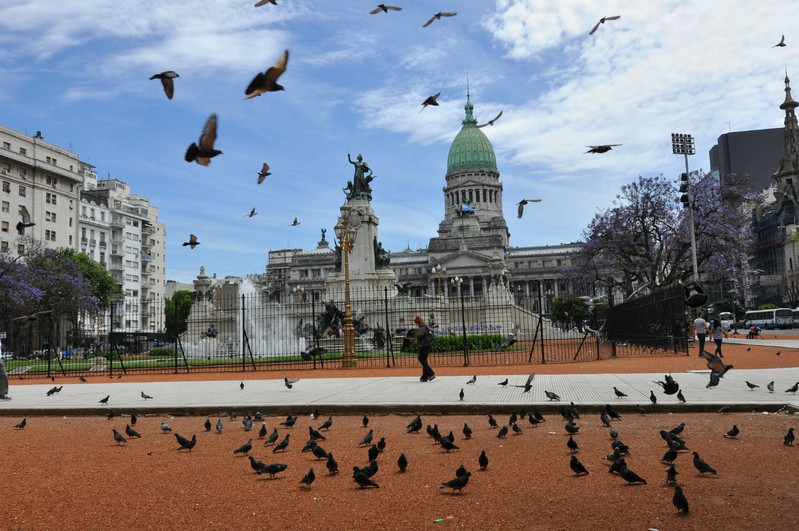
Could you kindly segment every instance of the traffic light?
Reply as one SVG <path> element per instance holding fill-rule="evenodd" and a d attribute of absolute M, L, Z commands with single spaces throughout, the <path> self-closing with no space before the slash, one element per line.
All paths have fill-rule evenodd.
<path fill-rule="evenodd" d="M 684 172 L 680 177 L 680 186 L 679 191 L 682 195 L 681 194 L 680 200 L 684 208 L 690 208 L 690 193 L 689 174 Z"/>

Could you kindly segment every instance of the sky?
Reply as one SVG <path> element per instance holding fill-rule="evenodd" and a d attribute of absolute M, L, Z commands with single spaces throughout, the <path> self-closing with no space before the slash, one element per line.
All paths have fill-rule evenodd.
<path fill-rule="evenodd" d="M 493 144 L 504 192 L 504 210 L 513 246 L 551 245 L 579 241 L 596 212 L 609 208 L 623 185 L 643 176 L 662 174 L 677 181 L 685 160 L 671 152 L 671 133 L 693 134 L 697 154 L 689 159 L 691 170 L 709 169 L 708 153 L 722 133 L 783 126 L 784 70 L 799 82 L 799 33 L 790 30 L 799 16 L 799 2 L 792 0 L 683 0 L 648 2 L 577 0 L 394 0 L 403 10 L 369 15 L 377 2 L 356 0 L 282 0 L 256 8 L 253 0 L 60 0 L 56 2 L 5 0 L 0 5 L 0 123 L 74 151 L 103 178 L 119 178 L 158 208 L 167 232 L 166 279 L 190 283 L 203 265 L 209 274 L 240 276 L 265 272 L 270 249 L 315 249 L 323 227 L 332 246 L 334 225 L 353 169 L 346 158 L 361 153 L 374 172 L 372 207 L 380 221 L 378 237 L 388 251 L 425 248 L 444 216 L 444 187 L 448 149 L 463 120 L 468 80 L 475 116 L 481 124 L 504 112 L 495 124 L 482 129 Z M 183 160 L 211 112 L 219 116 L 217 148 L 223 152 L 207 168 Z M 287 68 L 279 81 L 286 89 L 246 100 L 243 92 L 254 76 L 271 66 L 285 49 L 290 50 Z M 168 100 L 153 73 L 176 70 L 174 99 Z M 523 198 L 542 198 L 517 219 L 514 204 Z M 623 144 L 604 154 L 585 154 L 588 145 Z M 439 106 L 421 110 L 424 99 L 440 91 Z M 272 174 L 259 186 L 256 175 L 265 161 Z M 201 244 L 192 250 L 180 245 L 194 232 Z M 421 27 L 438 11 L 458 13 Z M 621 15 L 602 24 L 592 36 L 589 32 L 602 16 Z M 784 34 L 786 47 L 774 47 Z"/>

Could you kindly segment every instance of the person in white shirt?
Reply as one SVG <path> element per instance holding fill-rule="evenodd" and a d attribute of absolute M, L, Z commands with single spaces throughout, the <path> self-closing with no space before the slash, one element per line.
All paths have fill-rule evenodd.
<path fill-rule="evenodd" d="M 8 396 L 9 385 L 8 384 L 8 377 L 4 363 L 4 360 L 2 354 L 2 344 L 0 339 L 0 400 L 11 400 Z"/>
<path fill-rule="evenodd" d="M 704 350 L 704 346 L 706 338 L 706 333 L 708 324 L 701 315 L 694 320 L 695 331 L 698 340 L 699 350 L 699 354 L 700 358 Z"/>

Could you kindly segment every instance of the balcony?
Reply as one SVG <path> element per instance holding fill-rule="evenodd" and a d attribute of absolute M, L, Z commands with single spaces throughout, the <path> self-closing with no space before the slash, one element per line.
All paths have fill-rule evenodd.
<path fill-rule="evenodd" d="M 147 262 L 152 261 L 152 257 L 148 254 L 145 254 L 143 252 L 140 256 L 142 261 L 145 262 Z"/>
<path fill-rule="evenodd" d="M 107 242 L 104 240 L 100 240 L 99 242 L 99 246 L 102 248 L 106 248 L 107 246 Z"/>
<path fill-rule="evenodd" d="M 89 244 L 91 247 L 95 247 L 97 243 L 97 240 L 95 239 L 91 239 L 89 240 Z"/>

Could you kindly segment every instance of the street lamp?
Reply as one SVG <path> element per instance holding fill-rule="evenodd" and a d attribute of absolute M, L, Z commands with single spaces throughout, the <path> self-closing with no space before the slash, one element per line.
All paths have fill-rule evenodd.
<path fill-rule="evenodd" d="M 293 295 L 294 293 L 295 301 L 300 303 L 303 302 L 303 298 L 304 294 L 305 291 L 303 286 L 295 286 L 292 290 Z"/>
<path fill-rule="evenodd" d="M 469 362 L 468 355 L 465 316 L 465 309 L 462 285 L 464 280 L 458 276 L 455 276 L 450 282 L 454 288 L 458 289 L 460 295 L 461 307 L 462 324 L 463 344 L 464 366 L 467 366 Z"/>
<path fill-rule="evenodd" d="M 438 288 L 438 297 L 442 297 L 442 293 L 441 280 L 446 273 L 446 268 L 441 266 L 441 264 L 438 264 L 432 268 L 432 273 L 436 276 L 437 280 Z"/>
<path fill-rule="evenodd" d="M 334 228 L 335 233 L 339 241 L 343 257 L 343 264 L 345 275 L 345 309 L 344 326 L 343 330 L 344 334 L 344 349 L 342 366 L 345 368 L 351 368 L 356 366 L 356 361 L 354 345 L 354 333 L 353 320 L 351 310 L 350 296 L 349 255 L 353 249 L 357 234 L 357 228 L 350 227 L 350 215 L 351 207 L 345 205 L 341 207 L 341 220 Z"/>
<path fill-rule="evenodd" d="M 690 231 L 692 254 L 693 276 L 693 282 L 699 282 L 694 218 L 693 211 L 693 197 L 688 180 L 689 173 L 688 156 L 695 154 L 695 148 L 693 136 L 689 134 L 680 134 L 672 133 L 672 142 L 673 154 L 683 155 L 685 160 L 685 172 L 686 190 L 679 190 L 687 194 L 687 201 L 686 205 L 689 209 Z"/>

